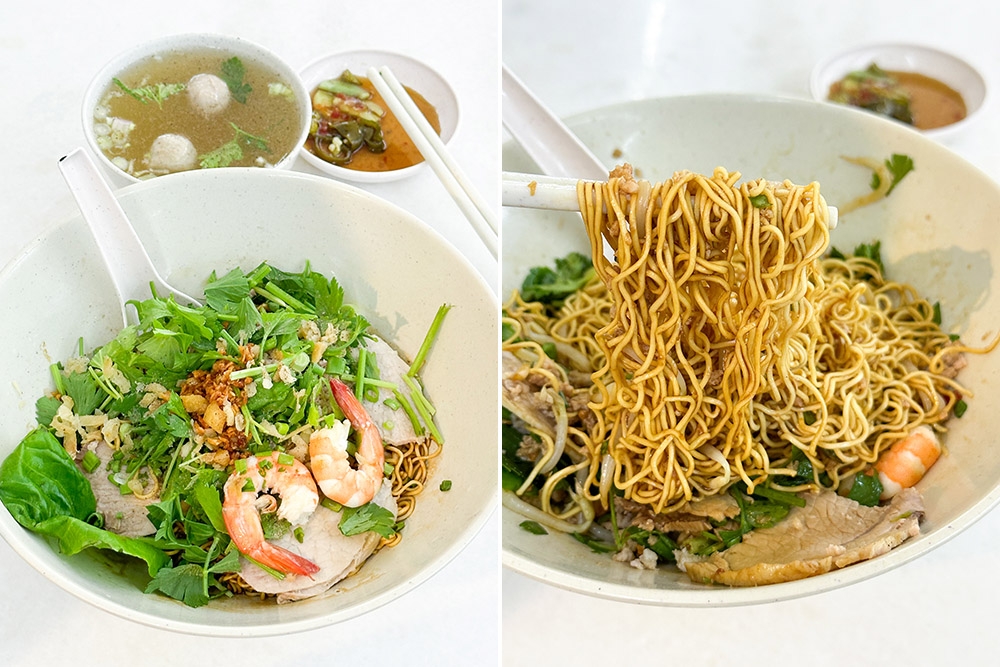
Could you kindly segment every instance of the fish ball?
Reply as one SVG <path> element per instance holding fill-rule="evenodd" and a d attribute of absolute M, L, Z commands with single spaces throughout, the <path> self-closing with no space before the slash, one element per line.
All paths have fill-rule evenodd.
<path fill-rule="evenodd" d="M 197 159 L 197 152 L 191 141 L 183 135 L 169 133 L 158 136 L 154 141 L 151 148 L 148 160 L 149 167 L 153 170 L 180 171 L 191 169 L 195 167 Z"/>
<path fill-rule="evenodd" d="M 230 101 L 230 92 L 227 84 L 220 78 L 212 74 L 203 73 L 192 76 L 187 85 L 187 90 L 190 103 L 199 113 L 208 116 L 218 114 L 226 108 Z"/>

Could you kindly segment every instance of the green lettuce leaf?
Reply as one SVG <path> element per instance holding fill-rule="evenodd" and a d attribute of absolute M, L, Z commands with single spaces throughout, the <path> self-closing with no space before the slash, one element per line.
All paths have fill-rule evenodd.
<path fill-rule="evenodd" d="M 61 553 L 73 555 L 89 547 L 104 548 L 139 558 L 146 562 L 151 576 L 170 560 L 163 552 L 140 539 L 121 536 L 88 523 L 96 517 L 96 501 L 88 480 L 84 477 L 56 437 L 48 429 L 38 428 L 28 434 L 0 466 L 0 500 L 19 524 L 35 532 L 56 537 Z"/>

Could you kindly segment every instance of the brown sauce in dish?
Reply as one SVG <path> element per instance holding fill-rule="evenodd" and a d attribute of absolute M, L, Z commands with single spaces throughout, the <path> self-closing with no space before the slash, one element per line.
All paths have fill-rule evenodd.
<path fill-rule="evenodd" d="M 914 126 L 920 129 L 931 129 L 949 125 L 965 118 L 968 113 L 962 95 L 939 80 L 914 72 L 888 71 L 910 95 L 910 106 Z"/>

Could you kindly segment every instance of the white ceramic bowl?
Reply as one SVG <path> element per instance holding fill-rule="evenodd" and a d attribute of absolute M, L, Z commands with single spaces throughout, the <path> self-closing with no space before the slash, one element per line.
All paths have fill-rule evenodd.
<path fill-rule="evenodd" d="M 457 97 L 449 84 L 438 72 L 427 65 L 406 55 L 381 50 L 357 50 L 325 55 L 314 60 L 302 69 L 300 74 L 307 91 L 311 92 L 322 81 L 339 76 L 346 69 L 363 78 L 370 67 L 388 66 L 401 84 L 421 94 L 438 111 L 441 131 L 440 138 L 446 145 L 454 135 L 459 122 L 459 107 Z M 421 162 L 405 168 L 388 171 L 363 171 L 350 169 L 326 162 L 305 148 L 300 151 L 302 159 L 319 171 L 340 180 L 359 183 L 380 183 L 389 182 L 412 176 L 424 167 L 425 163 Z"/>
<path fill-rule="evenodd" d="M 473 537 L 496 506 L 498 419 L 496 347 L 499 333 L 496 298 L 477 273 L 442 237 L 413 216 L 375 196 L 321 177 L 286 171 L 235 168 L 186 172 L 129 186 L 119 191 L 120 201 L 165 279 L 187 293 L 199 293 L 209 272 L 239 265 L 248 271 L 264 260 L 298 272 L 308 258 L 315 270 L 338 277 L 348 300 L 405 353 L 414 355 L 441 303 L 453 304 L 422 373 L 429 396 L 435 401 L 445 444 L 399 546 L 381 550 L 357 572 L 320 597 L 282 606 L 241 597 L 216 601 L 195 610 L 163 596 L 143 594 L 144 569 L 127 568 L 124 577 L 94 552 L 66 558 L 44 540 L 20 527 L 5 509 L 0 508 L 0 534 L 32 566 L 70 593 L 108 612 L 157 627 L 196 634 L 249 637 L 299 631 L 341 621 L 385 604 L 422 583 L 454 557 Z M 0 363 L 8 379 L 0 396 L 0 460 L 6 457 L 32 425 L 35 399 L 50 390 L 49 363 L 72 354 L 80 337 L 91 347 L 112 338 L 121 321 L 115 293 L 85 223 L 78 216 L 51 227 L 0 273 Z M 442 479 L 454 483 L 446 494 L 437 490 Z"/>
<path fill-rule="evenodd" d="M 1000 186 L 939 144 L 895 122 L 849 107 L 806 101 L 734 95 L 711 95 L 635 101 L 599 109 L 569 118 L 568 125 L 609 166 L 624 160 L 640 168 L 644 179 L 659 180 L 682 168 L 709 174 L 717 165 L 742 172 L 745 178 L 789 179 L 800 184 L 818 180 L 827 202 L 838 206 L 869 190 L 870 172 L 843 160 L 840 155 L 885 158 L 896 152 L 912 156 L 915 168 L 884 201 L 843 216 L 832 234 L 832 244 L 850 251 L 857 243 L 880 239 L 889 276 L 912 284 L 932 301 L 941 301 L 945 327 L 973 345 L 982 345 L 1000 329 L 1000 237 L 995 232 L 996 211 L 1000 210 Z M 1000 502 L 1000 454 L 995 445 L 994 416 L 1000 412 L 1000 351 L 986 356 L 972 355 L 959 380 L 976 394 L 964 416 L 949 423 L 948 456 L 941 458 L 918 485 L 928 507 L 921 535 L 879 558 L 813 578 L 756 588 L 730 588 L 696 585 L 672 566 L 644 572 L 597 554 L 566 535 L 535 536 L 518 527 L 521 517 L 504 508 L 502 518 L 504 565 L 525 575 L 581 593 L 640 603 L 685 606 L 734 605 L 794 598 L 857 582 L 906 563 L 951 538 Z M 503 212 L 503 296 L 519 285 L 529 267 L 551 262 L 573 249 L 588 254 L 590 249 L 579 215 L 506 208 Z M 513 142 L 504 147 L 504 169 L 529 172 L 535 167 Z"/>
<path fill-rule="evenodd" d="M 886 70 L 914 72 L 937 79 L 961 94 L 967 108 L 967 115 L 964 119 L 946 126 L 920 131 L 925 135 L 937 139 L 945 139 L 965 130 L 972 123 L 986 102 L 987 86 L 984 78 L 972 65 L 956 56 L 934 48 L 922 45 L 885 43 L 860 46 L 833 55 L 818 63 L 811 72 L 810 91 L 813 98 L 819 101 L 827 101 L 830 86 L 851 72 L 864 69 L 873 63 Z"/>
<path fill-rule="evenodd" d="M 134 183 L 140 180 L 114 165 L 98 146 L 94 129 L 94 110 L 112 83 L 112 79 L 133 65 L 154 56 L 163 56 L 192 49 L 216 49 L 227 58 L 234 55 L 244 59 L 260 62 L 279 74 L 284 81 L 291 87 L 298 102 L 295 121 L 298 129 L 298 140 L 288 154 L 274 164 L 274 168 L 287 169 L 294 163 L 299 150 L 308 134 L 311 111 L 308 93 L 296 71 L 275 54 L 261 46 L 241 38 L 221 34 L 203 33 L 184 33 L 165 37 L 147 42 L 127 50 L 112 59 L 95 75 L 84 95 L 82 107 L 82 118 L 84 133 L 88 147 L 110 177 L 112 183 L 119 186 Z"/>

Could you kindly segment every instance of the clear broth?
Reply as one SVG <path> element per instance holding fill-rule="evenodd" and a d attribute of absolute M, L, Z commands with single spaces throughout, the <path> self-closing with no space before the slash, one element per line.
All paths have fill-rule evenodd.
<path fill-rule="evenodd" d="M 244 70 L 244 80 L 252 89 L 243 104 L 231 97 L 228 106 L 220 113 L 207 117 L 192 106 L 186 90 L 167 97 L 160 106 L 153 102 L 142 103 L 111 82 L 98 107 L 95 129 L 102 123 L 100 112 L 105 111 L 108 117 L 120 118 L 134 123 L 126 145 L 120 148 L 101 148 L 105 155 L 122 166 L 120 158 L 128 163 L 127 173 L 139 178 L 160 175 L 148 169 L 148 155 L 154 140 L 161 135 L 171 133 L 183 135 L 192 142 L 200 158 L 233 140 L 236 136 L 233 124 L 249 134 L 265 139 L 267 151 L 240 141 L 243 156 L 226 166 L 268 166 L 279 162 L 295 148 L 301 131 L 299 101 L 285 96 L 269 94 L 269 84 L 280 83 L 290 90 L 289 84 L 270 68 L 248 58 L 240 57 Z M 195 74 L 208 73 L 221 77 L 221 65 L 234 55 L 214 48 L 179 52 L 169 52 L 146 59 L 118 75 L 118 79 L 131 89 L 159 83 L 187 83 Z"/>

